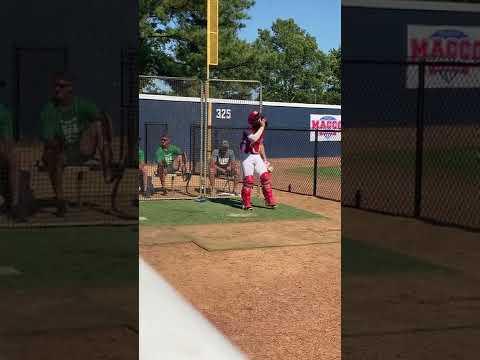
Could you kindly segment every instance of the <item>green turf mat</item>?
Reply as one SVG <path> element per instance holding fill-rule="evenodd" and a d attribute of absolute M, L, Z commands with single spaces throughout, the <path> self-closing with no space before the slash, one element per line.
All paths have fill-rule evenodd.
<path fill-rule="evenodd" d="M 24 229 L 0 231 L 0 266 L 11 267 L 19 271 L 20 275 L 0 276 L 0 288 L 73 286 L 84 284 L 88 286 L 113 286 L 138 282 L 138 231 L 133 227 L 78 227 L 66 230 L 66 228 Z"/>
<path fill-rule="evenodd" d="M 253 201 L 254 211 L 245 211 L 241 209 L 241 201 L 238 199 L 218 199 L 204 202 L 199 202 L 182 200 L 146 201 L 140 203 L 140 225 L 187 225 L 202 224 L 225 223 L 233 223 L 259 221 L 294 220 L 321 218 L 321 215 L 316 214 L 287 205 L 281 204 L 275 209 L 264 208 L 262 200 L 256 199 Z"/>
<path fill-rule="evenodd" d="M 398 253 L 393 251 L 372 246 L 360 241 L 342 238 L 342 253 L 341 257 L 342 267 L 342 272 L 345 273 L 359 275 L 377 275 L 397 273 L 429 273 L 433 272 L 448 273 L 453 273 L 452 269 L 436 265 L 416 258 Z"/>

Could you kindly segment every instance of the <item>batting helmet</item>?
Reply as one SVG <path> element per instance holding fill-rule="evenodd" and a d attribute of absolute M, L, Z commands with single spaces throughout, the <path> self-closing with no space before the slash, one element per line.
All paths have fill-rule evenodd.
<path fill-rule="evenodd" d="M 258 111 L 253 111 L 249 114 L 248 119 L 248 123 L 250 126 L 254 126 L 257 122 L 260 119 L 261 115 Z"/>

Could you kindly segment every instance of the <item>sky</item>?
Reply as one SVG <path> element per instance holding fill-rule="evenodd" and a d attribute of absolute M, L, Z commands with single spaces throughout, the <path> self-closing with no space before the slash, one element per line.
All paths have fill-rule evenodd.
<path fill-rule="evenodd" d="M 242 29 L 240 33 L 240 37 L 245 40 L 252 41 L 257 37 L 257 28 L 270 28 L 273 22 L 278 18 L 284 19 L 293 18 L 298 25 L 316 38 L 318 46 L 322 51 L 327 52 L 333 48 L 338 48 L 340 44 L 340 0 L 256 0 L 256 4 L 248 11 L 251 19 L 246 21 L 246 28 Z"/>

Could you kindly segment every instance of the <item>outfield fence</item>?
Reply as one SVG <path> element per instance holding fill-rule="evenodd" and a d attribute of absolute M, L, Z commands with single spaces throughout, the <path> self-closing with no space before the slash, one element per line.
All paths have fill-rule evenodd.
<path fill-rule="evenodd" d="M 332 131 L 266 128 L 265 146 L 268 159 L 273 167 L 272 182 L 274 189 L 298 194 L 309 195 L 332 200 L 340 201 L 341 187 L 341 158 L 337 155 L 332 156 L 328 143 L 323 139 L 341 135 L 339 130 Z M 167 178 L 166 185 L 172 184 L 176 194 L 182 194 L 184 199 L 188 196 L 199 196 L 200 177 L 203 165 L 200 159 L 201 145 L 199 141 L 202 129 L 198 126 L 192 125 L 190 129 L 191 141 L 186 150 L 189 166 L 192 176 L 188 185 L 184 179 L 179 176 L 172 180 Z M 242 179 L 241 164 L 242 155 L 239 150 L 239 145 L 244 128 L 207 127 L 211 141 L 211 149 L 219 149 L 223 141 L 228 141 L 230 150 L 234 153 L 238 179 L 238 184 L 235 190 L 239 193 Z M 213 185 L 218 194 L 224 191 L 227 184 L 232 192 L 233 180 L 231 185 L 225 183 L 229 179 L 215 177 Z M 155 175 L 156 165 L 154 161 L 147 161 L 148 172 L 153 179 L 153 185 L 157 188 L 161 186 Z M 157 193 L 147 199 L 171 199 L 173 195 L 165 196 Z M 207 172 L 211 158 L 211 150 L 207 156 Z M 207 185 L 210 185 L 210 179 L 207 179 Z M 208 192 L 207 197 L 212 196 Z"/>
<path fill-rule="evenodd" d="M 343 133 L 342 150 L 343 164 L 342 205 L 349 206 L 385 213 L 419 218 L 443 224 L 454 225 L 476 230 L 480 229 L 480 107 L 480 63 L 422 62 L 395 62 L 360 60 L 345 60 L 343 64 L 343 95 L 342 114 L 345 119 Z"/>

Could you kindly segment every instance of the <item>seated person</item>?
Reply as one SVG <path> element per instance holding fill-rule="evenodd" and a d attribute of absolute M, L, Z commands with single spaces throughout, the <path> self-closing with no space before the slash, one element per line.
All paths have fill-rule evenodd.
<path fill-rule="evenodd" d="M 157 170 L 157 176 L 159 176 L 161 182 L 163 195 L 167 195 L 167 190 L 165 184 L 165 176 L 168 174 L 173 174 L 180 170 L 184 175 L 186 172 L 186 163 L 187 165 L 186 155 L 178 146 L 171 144 L 171 141 L 168 135 L 163 135 L 160 140 L 160 145 L 155 153 L 155 159 L 158 165 Z"/>
<path fill-rule="evenodd" d="M 4 105 L 0 104 L 0 184 L 4 191 L 0 194 L 1 200 L 0 208 L 5 211 L 9 210 L 14 218 L 19 199 L 19 178 L 18 165 L 16 159 L 16 152 L 13 134 L 13 121 L 11 113 Z"/>
<path fill-rule="evenodd" d="M 209 178 L 210 182 L 212 196 L 215 192 L 215 177 L 220 176 L 226 176 L 233 177 L 234 187 L 234 194 L 237 194 L 238 172 L 238 168 L 235 162 L 235 155 L 233 151 L 229 147 L 229 143 L 227 140 L 223 140 L 221 145 L 219 149 L 215 149 L 212 153 L 210 164 Z"/>
<path fill-rule="evenodd" d="M 44 142 L 44 151 L 42 159 L 47 168 L 52 186 L 57 200 L 57 216 L 64 216 L 66 211 L 66 204 L 64 198 L 63 181 L 64 165 L 84 165 L 93 158 L 98 149 L 101 157 L 100 162 L 106 182 L 111 182 L 111 164 L 112 158 L 111 139 L 112 135 L 111 120 L 107 114 L 99 111 L 93 103 L 74 95 L 73 77 L 65 73 L 57 73 L 54 80 L 54 98 L 48 102 L 41 113 L 42 133 L 42 138 Z"/>

